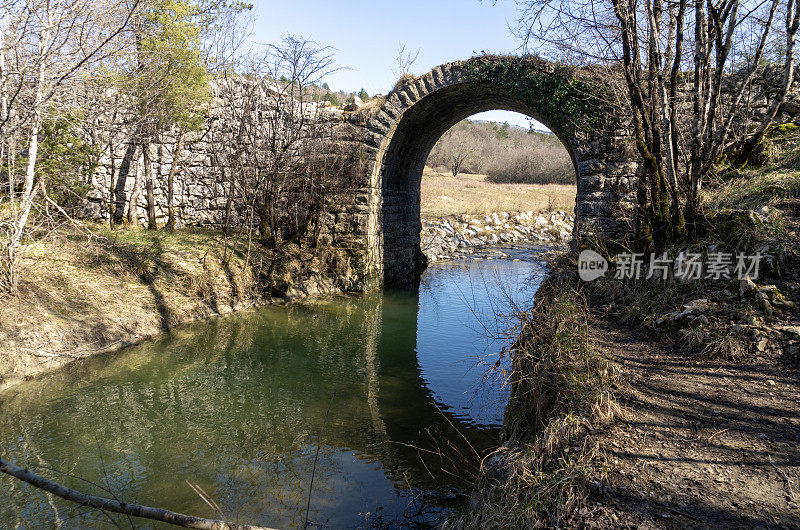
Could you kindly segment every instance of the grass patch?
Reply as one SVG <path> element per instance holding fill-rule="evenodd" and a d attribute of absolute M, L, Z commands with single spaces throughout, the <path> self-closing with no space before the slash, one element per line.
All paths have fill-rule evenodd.
<path fill-rule="evenodd" d="M 730 361 L 743 361 L 754 348 L 751 328 L 739 324 L 749 317 L 766 318 L 754 296 L 739 297 L 737 281 L 671 281 L 664 283 L 649 280 L 623 281 L 611 278 L 590 283 L 588 288 L 592 306 L 600 309 L 612 319 L 634 329 L 651 334 L 652 338 L 667 340 L 687 354 L 703 358 Z M 702 314 L 704 318 L 692 321 L 660 321 L 661 317 L 681 312 L 687 304 L 697 300 L 707 300 L 707 309 Z"/>
<path fill-rule="evenodd" d="M 770 155 L 761 167 L 738 169 L 721 164 L 715 168 L 715 172 L 703 191 L 703 205 L 706 216 L 708 233 L 705 237 L 706 243 L 723 242 L 734 248 L 751 249 L 759 243 L 784 239 L 786 232 L 783 214 L 777 207 L 788 200 L 800 198 L 800 128 L 792 124 L 775 125 L 766 140 L 770 147 Z"/>
<path fill-rule="evenodd" d="M 773 127 L 768 139 L 772 147 L 772 154 L 768 161 L 760 167 L 745 169 L 738 169 L 722 163 L 715 168 L 715 172 L 704 190 L 703 202 L 707 209 L 758 209 L 764 206 L 772 206 L 786 199 L 800 197 L 800 127 L 793 124 L 781 124 Z"/>
<path fill-rule="evenodd" d="M 577 191 L 575 185 L 560 185 L 500 184 L 489 182 L 485 175 L 469 174 L 460 174 L 456 177 L 445 171 L 439 171 L 426 167 L 423 176 L 421 191 L 421 214 L 427 217 L 440 217 L 464 214 L 483 214 L 504 211 L 526 211 L 543 212 L 560 210 L 573 213 Z"/>
<path fill-rule="evenodd" d="M 775 168 L 766 170 L 756 170 L 726 173 L 716 179 L 706 190 L 704 204 L 708 210 L 729 209 L 735 210 L 748 209 L 759 209 L 765 206 L 773 206 L 783 200 L 800 196 L 800 171 L 783 168 Z"/>
<path fill-rule="evenodd" d="M 704 351 L 705 355 L 711 358 L 719 359 L 729 361 L 738 361 L 742 359 L 746 356 L 748 348 L 748 341 L 738 333 L 730 333 L 718 337 L 714 337 L 704 345 Z"/>
<path fill-rule="evenodd" d="M 684 282 L 670 281 L 666 283 L 645 280 L 635 281 L 623 281 L 612 278 L 590 283 L 592 306 L 601 307 L 607 312 L 618 318 L 620 322 L 628 326 L 642 329 L 651 328 L 657 316 L 679 308 L 683 304 L 700 297 L 706 293 L 705 286 L 697 282 Z"/>
<path fill-rule="evenodd" d="M 611 421 L 620 411 L 612 392 L 615 369 L 592 349 L 589 342 L 587 301 L 579 281 L 572 272 L 553 274 L 540 289 L 535 306 L 521 317 L 524 323 L 521 333 L 515 344 L 511 395 L 504 422 L 505 445 L 484 462 L 478 484 L 477 505 L 467 513 L 447 523 L 450 528 L 491 527 L 496 528 L 557 527 L 586 499 L 588 479 L 597 473 L 598 452 L 590 431 Z"/>

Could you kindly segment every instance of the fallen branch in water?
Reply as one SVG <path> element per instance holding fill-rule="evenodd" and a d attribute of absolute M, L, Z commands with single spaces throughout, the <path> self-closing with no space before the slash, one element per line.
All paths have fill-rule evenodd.
<path fill-rule="evenodd" d="M 183 527 L 204 530 L 273 530 L 268 528 L 248 525 L 243 525 L 216 520 L 206 519 L 174 512 L 164 509 L 156 508 L 133 504 L 123 503 L 116 500 L 92 495 L 75 490 L 44 478 L 5 460 L 0 456 L 0 471 L 66 500 L 88 507 L 94 508 L 104 511 L 118 513 L 167 523 Z"/>

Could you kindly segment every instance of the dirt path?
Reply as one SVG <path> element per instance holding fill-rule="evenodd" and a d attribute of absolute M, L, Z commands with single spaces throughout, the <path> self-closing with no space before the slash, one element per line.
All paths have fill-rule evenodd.
<path fill-rule="evenodd" d="M 800 528 L 800 379 L 796 359 L 760 357 L 745 365 L 704 362 L 603 321 L 594 326 L 594 345 L 621 367 L 626 384 L 621 397 L 629 414 L 599 437 L 609 471 L 602 483 L 596 483 L 586 517 L 587 527 L 674 528 Z"/>

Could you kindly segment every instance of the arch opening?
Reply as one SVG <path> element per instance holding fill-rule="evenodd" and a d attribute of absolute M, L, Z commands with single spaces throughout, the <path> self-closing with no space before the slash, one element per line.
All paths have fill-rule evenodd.
<path fill-rule="evenodd" d="M 629 123 L 602 99 L 602 86 L 599 82 L 579 80 L 576 74 L 565 74 L 562 67 L 534 58 L 483 56 L 438 67 L 422 77 L 412 79 L 392 92 L 368 123 L 364 141 L 373 149 L 365 229 L 367 248 L 385 286 L 414 286 L 425 263 L 420 246 L 420 210 L 422 177 L 429 154 L 440 137 L 454 125 L 472 115 L 491 110 L 511 111 L 529 116 L 551 130 L 569 154 L 576 178 L 575 219 L 573 233 L 576 239 L 613 239 L 630 230 L 635 203 L 638 162 L 632 154 Z"/>
<path fill-rule="evenodd" d="M 545 126 L 557 136 L 571 158 L 576 175 L 578 171 L 578 161 L 571 137 L 556 128 L 552 121 L 530 106 L 491 87 L 474 86 L 469 84 L 457 84 L 440 90 L 420 100 L 408 109 L 397 122 L 386 141 L 383 171 L 379 178 L 382 198 L 381 222 L 383 274 L 385 286 L 413 286 L 426 263 L 420 247 L 422 177 L 431 150 L 445 133 L 464 119 L 483 112 L 498 110 L 514 112 L 530 117 Z"/>
<path fill-rule="evenodd" d="M 423 175 L 421 191 L 421 213 L 423 220 L 449 216 L 478 215 L 506 212 L 512 215 L 521 212 L 543 213 L 550 209 L 573 213 L 575 205 L 577 180 L 573 160 L 560 140 L 546 127 L 523 114 L 505 111 L 493 111 L 473 115 L 455 125 L 441 136 L 429 154 Z"/>

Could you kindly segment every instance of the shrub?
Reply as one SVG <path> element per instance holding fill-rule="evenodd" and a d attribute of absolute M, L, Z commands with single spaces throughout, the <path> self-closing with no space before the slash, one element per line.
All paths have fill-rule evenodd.
<path fill-rule="evenodd" d="M 572 163 L 568 156 L 557 156 L 561 153 L 554 153 L 555 148 L 550 147 L 546 148 L 532 148 L 513 150 L 491 160 L 486 170 L 487 180 L 495 183 L 542 184 L 574 184 L 576 180 Z"/>
<path fill-rule="evenodd" d="M 441 137 L 429 155 L 428 164 L 434 167 L 449 167 L 453 152 L 469 152 L 470 156 L 461 168 L 461 172 L 487 174 L 489 182 L 502 183 L 539 184 L 574 184 L 576 180 L 573 164 L 567 151 L 555 135 L 528 130 L 524 128 L 489 122 L 472 122 L 465 120 L 457 124 Z"/>

